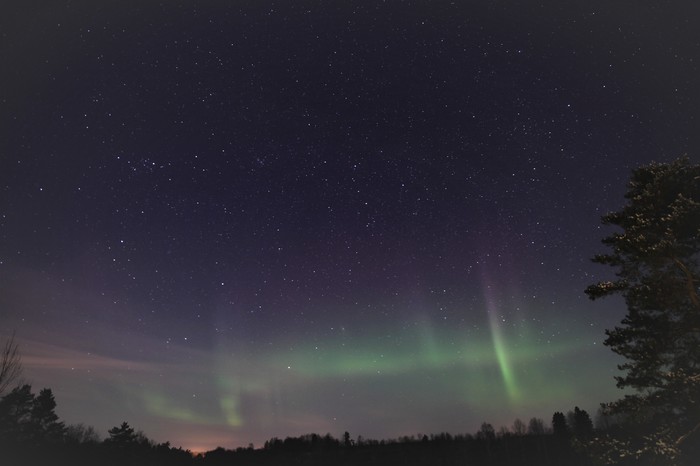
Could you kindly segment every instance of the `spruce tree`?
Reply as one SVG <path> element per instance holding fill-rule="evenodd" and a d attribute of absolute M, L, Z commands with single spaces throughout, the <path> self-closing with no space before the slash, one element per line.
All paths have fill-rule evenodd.
<path fill-rule="evenodd" d="M 616 279 L 591 285 L 585 290 L 591 299 L 620 294 L 625 300 L 627 311 L 620 325 L 606 332 L 605 344 L 626 360 L 619 367 L 623 374 L 616 377 L 618 387 L 634 389 L 633 393 L 610 405 L 610 412 L 627 415 L 658 434 L 657 439 L 671 450 L 679 448 L 700 430 L 700 299 L 698 292 L 700 281 L 700 166 L 690 164 L 686 157 L 667 164 L 650 164 L 634 171 L 626 195 L 627 203 L 621 210 L 604 216 L 603 223 L 621 229 L 602 240 L 610 252 L 594 257 L 595 262 L 611 266 L 616 271 Z"/>

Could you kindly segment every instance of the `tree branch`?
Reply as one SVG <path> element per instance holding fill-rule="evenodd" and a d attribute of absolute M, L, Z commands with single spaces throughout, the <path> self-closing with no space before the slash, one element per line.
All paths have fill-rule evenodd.
<path fill-rule="evenodd" d="M 0 396 L 4 391 L 14 380 L 18 378 L 22 370 L 21 359 L 17 343 L 15 341 L 14 333 L 8 342 L 7 341 L 0 357 Z"/>
<path fill-rule="evenodd" d="M 700 310 L 700 299 L 695 288 L 695 279 L 691 272 L 688 268 L 682 261 L 677 258 L 673 257 L 672 259 L 674 262 L 680 269 L 686 277 L 686 287 L 691 301 L 696 308 Z"/>
<path fill-rule="evenodd" d="M 689 438 L 694 434 L 699 431 L 700 431 L 700 423 L 699 423 L 695 425 L 695 427 L 685 434 L 679 438 L 676 442 L 676 446 L 679 447 Z"/>

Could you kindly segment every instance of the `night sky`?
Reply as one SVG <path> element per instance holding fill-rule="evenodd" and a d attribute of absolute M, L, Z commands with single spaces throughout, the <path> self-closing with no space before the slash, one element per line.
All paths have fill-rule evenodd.
<path fill-rule="evenodd" d="M 7 2 L 0 22 L 0 341 L 15 333 L 23 356 L 25 382 L 53 389 L 63 421 L 92 425 L 101 433 L 125 420 L 153 439 L 196 450 L 262 444 L 266 439 L 311 433 L 387 438 L 420 433 L 475 432 L 485 420 L 497 426 L 581 407 L 595 414 L 598 404 L 621 396 L 613 380 L 619 360 L 603 343 L 605 331 L 625 315 L 622 300 L 589 301 L 582 290 L 612 273 L 590 261 L 610 229 L 600 226 L 600 215 L 620 208 L 631 169 L 653 161 L 669 161 L 686 153 L 698 162 L 700 91 L 700 15 L 695 1 L 452 1 L 216 1 L 187 2 L 39 1 Z"/>

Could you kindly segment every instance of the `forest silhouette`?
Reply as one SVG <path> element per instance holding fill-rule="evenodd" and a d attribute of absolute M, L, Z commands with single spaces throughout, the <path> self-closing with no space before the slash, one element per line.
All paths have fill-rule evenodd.
<path fill-rule="evenodd" d="M 125 422 L 110 429 L 104 439 L 91 427 L 80 424 L 66 426 L 55 413 L 56 403 L 51 389 L 43 389 L 37 394 L 33 393 L 30 385 L 23 385 L 13 389 L 0 400 L 0 448 L 3 465 L 107 465 L 161 466 L 216 465 L 275 465 L 282 464 L 305 465 L 453 465 L 462 464 L 479 465 L 593 465 L 583 447 L 594 435 L 614 428 L 609 419 L 599 415 L 599 426 L 595 430 L 589 413 L 576 407 L 566 415 L 560 412 L 554 413 L 551 426 L 541 419 L 533 418 L 527 424 L 517 418 L 511 427 L 502 427 L 497 430 L 486 421 L 475 434 L 420 434 L 385 440 L 354 438 L 346 431 L 340 440 L 330 434 L 320 435 L 315 433 L 282 439 L 272 438 L 257 450 L 251 445 L 230 450 L 220 447 L 207 452 L 195 453 L 166 443 L 157 443 Z"/>

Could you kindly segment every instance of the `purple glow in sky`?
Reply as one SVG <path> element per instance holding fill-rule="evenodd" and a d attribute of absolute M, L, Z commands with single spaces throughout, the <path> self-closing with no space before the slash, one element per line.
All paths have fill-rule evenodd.
<path fill-rule="evenodd" d="M 153 439 L 196 450 L 262 444 L 266 439 L 315 432 L 381 438 L 432 432 L 475 432 L 484 420 L 498 426 L 579 406 L 594 414 L 599 403 L 619 397 L 613 378 L 618 360 L 602 343 L 605 331 L 625 314 L 620 300 L 591 303 L 582 290 L 609 272 L 589 261 L 609 231 L 600 226 L 600 215 L 620 207 L 630 170 L 642 164 L 696 154 L 700 44 L 695 3 L 584 2 L 571 7 L 560 2 L 273 2 L 147 2 L 134 6 L 105 1 L 12 5 L 0 21 L 0 337 L 18 336 L 28 383 L 53 389 L 63 421 L 92 425 L 102 433 L 125 420 Z"/>

